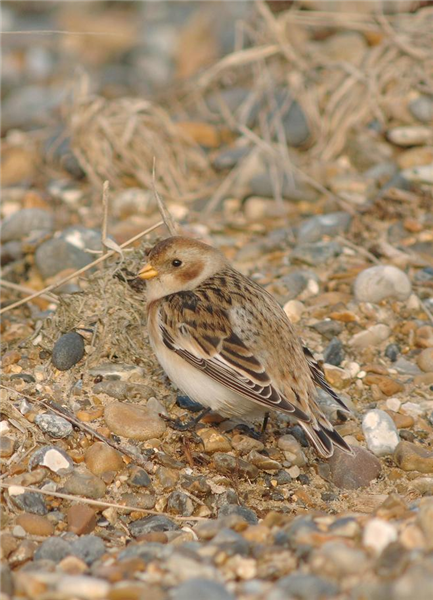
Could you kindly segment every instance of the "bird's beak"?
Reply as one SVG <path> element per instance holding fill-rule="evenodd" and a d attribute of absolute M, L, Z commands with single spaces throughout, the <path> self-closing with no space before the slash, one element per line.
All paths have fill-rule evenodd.
<path fill-rule="evenodd" d="M 137 276 L 139 278 L 143 280 L 148 280 L 153 278 L 157 276 L 158 272 L 150 263 L 146 263 L 143 267 L 139 272 Z"/>

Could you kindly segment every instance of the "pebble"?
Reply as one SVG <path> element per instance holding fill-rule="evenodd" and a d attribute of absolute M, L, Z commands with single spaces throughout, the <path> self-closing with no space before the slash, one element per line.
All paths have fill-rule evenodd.
<path fill-rule="evenodd" d="M 376 303 L 388 298 L 394 298 L 401 301 L 408 299 L 411 293 L 412 289 L 410 281 L 407 275 L 402 271 L 396 267 L 389 265 L 381 265 L 368 268 L 361 272 L 357 277 L 354 284 L 354 290 L 355 298 L 361 302 L 369 302 Z"/>
<path fill-rule="evenodd" d="M 77 467 L 74 471 L 66 480 L 64 486 L 67 493 L 87 497 L 94 499 L 101 498 L 106 494 L 106 485 L 102 480 L 83 467 Z"/>
<path fill-rule="evenodd" d="M 417 363 L 420 368 L 423 371 L 428 373 L 433 372 L 433 347 L 429 347 L 424 349 L 417 357 Z"/>
<path fill-rule="evenodd" d="M 375 409 L 367 412 L 364 417 L 362 423 L 362 427 L 368 449 L 374 454 L 379 457 L 388 455 L 393 453 L 399 442 L 399 437 L 396 425 L 390 416 L 383 410 Z"/>
<path fill-rule="evenodd" d="M 61 336 L 54 345 L 52 353 L 52 363 L 54 367 L 61 371 L 69 370 L 83 358 L 85 350 L 84 340 L 82 336 L 75 332 L 70 332 Z"/>
<path fill-rule="evenodd" d="M 311 558 L 311 570 L 318 575 L 324 576 L 338 581 L 347 576 L 361 575 L 366 572 L 370 565 L 369 560 L 365 553 L 358 549 L 352 548 L 345 543 L 338 541 L 331 541 L 323 544 L 323 546 L 314 552 Z"/>
<path fill-rule="evenodd" d="M 352 336 L 352 337 L 349 341 L 349 345 L 356 349 L 361 350 L 370 347 L 375 347 L 387 339 L 388 339 L 391 334 L 391 327 L 381 323 L 368 327 L 365 331 L 361 331 Z"/>
<path fill-rule="evenodd" d="M 331 319 L 325 319 L 314 324 L 310 326 L 320 333 L 324 337 L 329 340 L 331 340 L 335 337 L 339 335 L 343 330 L 343 325 L 339 322 L 335 320 Z"/>
<path fill-rule="evenodd" d="M 29 468 L 33 469 L 37 466 L 43 466 L 60 475 L 65 475 L 73 471 L 73 461 L 63 449 L 52 446 L 45 446 L 35 451 L 31 456 L 29 460 Z"/>
<path fill-rule="evenodd" d="M 103 363 L 95 367 L 94 367 L 89 370 L 89 375 L 96 378 L 101 377 L 106 380 L 113 381 L 127 381 L 136 379 L 141 379 L 144 375 L 144 369 L 138 366 L 134 365 L 118 363 Z M 149 395 L 153 395 L 153 390 L 149 389 Z"/>
<path fill-rule="evenodd" d="M 200 429 L 198 433 L 203 442 L 204 448 L 206 453 L 213 454 L 219 452 L 228 452 L 232 450 L 232 447 L 228 438 L 220 434 L 219 432 L 212 428 L 204 428 Z"/>
<path fill-rule="evenodd" d="M 283 307 L 283 309 L 289 319 L 293 323 L 298 323 L 300 320 L 305 308 L 302 302 L 293 299 L 288 301 Z"/>
<path fill-rule="evenodd" d="M 316 242 L 322 239 L 323 236 L 335 237 L 337 235 L 348 231 L 352 218 L 350 214 L 342 211 L 315 216 L 302 222 L 299 227 L 297 235 L 298 241 L 300 243 L 309 243 Z"/>
<path fill-rule="evenodd" d="M 391 343 L 386 347 L 385 352 L 385 356 L 392 362 L 396 362 L 401 350 L 398 344 L 395 343 Z"/>
<path fill-rule="evenodd" d="M 225 504 L 219 509 L 218 516 L 219 518 L 231 516 L 235 516 L 239 517 L 251 525 L 255 525 L 259 522 L 257 516 L 253 510 L 247 507 L 228 503 L 230 504 Z"/>
<path fill-rule="evenodd" d="M 243 459 L 239 459 L 229 454 L 218 452 L 220 453 L 215 453 L 213 457 L 215 468 L 218 472 L 226 474 L 228 473 L 232 474 L 237 473 L 242 477 L 246 477 L 250 479 L 256 479 L 259 473 L 258 468 Z"/>
<path fill-rule="evenodd" d="M 306 243 L 298 244 L 293 250 L 290 255 L 290 261 L 299 261 L 312 266 L 322 265 L 341 254 L 343 250 L 340 244 L 330 241 L 332 242 L 324 242 Z"/>
<path fill-rule="evenodd" d="M 34 556 L 35 560 L 49 560 L 57 564 L 67 556 L 71 555 L 71 545 L 63 539 L 59 537 L 50 537 L 41 544 L 37 549 Z"/>
<path fill-rule="evenodd" d="M 427 124 L 433 121 L 433 99 L 429 96 L 425 95 L 421 95 L 416 98 L 410 101 L 408 105 L 408 108 L 413 117 L 419 121 Z"/>
<path fill-rule="evenodd" d="M 381 463 L 374 455 L 367 450 L 359 446 L 352 447 L 354 457 L 336 448 L 333 455 L 327 463 L 323 463 L 319 468 L 319 474 L 326 479 L 330 479 L 339 489 L 357 489 L 366 486 L 380 475 L 381 471 Z"/>
<path fill-rule="evenodd" d="M 12 456 L 14 452 L 16 444 L 16 441 L 12 438 L 11 437 L 2 435 L 0 438 L 0 458 L 8 458 Z"/>
<path fill-rule="evenodd" d="M 401 176 L 407 181 L 415 183 L 433 185 L 433 165 L 418 165 L 405 169 L 401 172 Z"/>
<path fill-rule="evenodd" d="M 190 497 L 184 493 L 180 491 L 173 491 L 168 498 L 167 507 L 169 511 L 182 516 L 191 516 L 194 511 L 194 505 Z"/>
<path fill-rule="evenodd" d="M 368 521 L 363 532 L 363 545 L 367 548 L 371 550 L 377 555 L 381 554 L 387 546 L 398 539 L 398 534 L 395 525 L 381 518 L 374 518 Z"/>
<path fill-rule="evenodd" d="M 422 126 L 402 126 L 400 127 L 396 127 L 388 131 L 387 136 L 392 143 L 399 146 L 405 147 L 429 144 L 433 142 L 433 128 Z"/>
<path fill-rule="evenodd" d="M 154 438 L 160 438 L 166 430 L 166 424 L 154 411 L 150 411 L 145 407 L 117 402 L 113 402 L 105 407 L 104 414 L 105 422 L 112 433 L 126 438 L 144 441 Z"/>
<path fill-rule="evenodd" d="M 132 522 L 129 526 L 130 533 L 133 537 L 137 537 L 154 532 L 161 532 L 176 531 L 180 528 L 174 521 L 162 515 L 156 515 L 143 518 Z"/>
<path fill-rule="evenodd" d="M 294 572 L 287 576 L 280 579 L 277 583 L 275 587 L 268 596 L 268 600 L 285 600 L 289 598 L 295 598 L 298 600 L 321 600 L 324 598 L 331 598 L 336 596 L 339 591 L 337 586 L 333 583 L 317 575 L 313 575 L 299 572 Z"/>
<path fill-rule="evenodd" d="M 99 537 L 95 535 L 83 535 L 71 544 L 71 554 L 81 559 L 89 566 L 91 565 L 105 553 L 105 546 L 103 540 Z"/>
<path fill-rule="evenodd" d="M 170 469 L 162 466 L 157 469 L 155 475 L 157 481 L 164 491 L 168 491 L 173 489 L 175 487 L 179 477 L 178 473 L 174 469 Z"/>
<path fill-rule="evenodd" d="M 142 467 L 134 466 L 131 470 L 130 475 L 128 479 L 129 484 L 137 487 L 152 488 L 152 483 L 151 479 L 148 474 Z"/>
<path fill-rule="evenodd" d="M 325 349 L 323 353 L 323 359 L 325 363 L 330 364 L 336 366 L 340 366 L 344 359 L 345 355 L 342 342 L 336 337 L 334 337 Z"/>
<path fill-rule="evenodd" d="M 78 535 L 89 534 L 95 529 L 97 521 L 95 512 L 89 505 L 77 503 L 71 505 L 67 512 L 66 518 L 68 526 L 68 531 L 69 531 Z"/>
<path fill-rule="evenodd" d="M 9 496 L 14 504 L 20 509 L 28 513 L 45 516 L 48 512 L 48 510 L 43 496 L 37 492 L 23 491 L 20 486 L 10 486 L 8 489 Z"/>
<path fill-rule="evenodd" d="M 394 459 L 397 465 L 404 471 L 417 471 L 428 474 L 433 473 L 433 452 L 426 449 L 411 442 L 405 441 L 401 441 L 396 448 L 394 454 Z"/>
<path fill-rule="evenodd" d="M 54 219 L 52 213 L 46 210 L 35 208 L 24 208 L 14 213 L 3 221 L 1 225 L 1 235 L 2 243 L 18 240 L 22 240 L 30 234 L 34 235 L 38 233 L 46 234 L 52 231 L 54 226 Z"/>
<path fill-rule="evenodd" d="M 65 270 L 78 270 L 88 265 L 94 260 L 94 256 L 69 243 L 62 237 L 57 237 L 43 242 L 37 249 L 35 253 L 35 264 L 44 279 L 48 279 Z"/>
<path fill-rule="evenodd" d="M 170 591 L 170 600 L 192 600 L 196 599 L 217 600 L 235 600 L 235 596 L 227 590 L 225 586 L 218 582 L 207 579 L 193 578 L 184 582 Z"/>
<path fill-rule="evenodd" d="M 310 131 L 307 119 L 303 110 L 299 103 L 291 97 L 287 91 L 277 91 L 275 97 L 277 105 L 277 109 L 269 114 L 269 128 L 275 127 L 274 123 L 277 114 L 279 114 L 285 137 L 285 141 L 288 146 L 297 147 L 301 146 L 310 138 Z M 273 137 L 277 137 L 275 133 Z"/>
<path fill-rule="evenodd" d="M 54 438 L 61 439 L 67 437 L 72 434 L 73 430 L 71 423 L 62 417 L 47 412 L 36 416 L 35 418 L 35 422 L 43 432 Z"/>
<path fill-rule="evenodd" d="M 304 292 L 313 295 L 317 294 L 319 290 L 319 280 L 317 276 L 313 271 L 305 270 L 296 270 L 284 275 L 280 280 L 287 290 L 288 299 L 294 299 Z"/>
<path fill-rule="evenodd" d="M 28 533 L 32 535 L 45 536 L 51 536 L 54 532 L 54 527 L 52 523 L 45 517 L 37 514 L 32 514 L 24 513 L 17 517 L 16 523 L 24 529 Z"/>
<path fill-rule="evenodd" d="M 85 463 L 90 472 L 98 476 L 108 472 L 112 472 L 116 473 L 121 470 L 124 466 L 121 454 L 116 450 L 103 442 L 95 442 L 92 446 L 88 448 L 85 454 Z"/>
<path fill-rule="evenodd" d="M 11 571 L 8 565 L 2 563 L 0 566 L 0 588 L 2 592 L 2 596 L 6 598 L 11 598 L 14 594 L 14 579 Z"/>
<path fill-rule="evenodd" d="M 262 470 L 269 471 L 277 471 L 281 470 L 281 464 L 278 462 L 270 458 L 270 457 L 255 450 L 253 449 L 247 457 L 250 462 L 257 467 Z"/>
<path fill-rule="evenodd" d="M 290 464 L 287 466 L 292 466 L 294 465 L 300 467 L 306 465 L 307 461 L 305 455 L 299 442 L 293 435 L 287 434 L 278 438 L 278 447 L 283 451 L 285 459 Z"/>
<path fill-rule="evenodd" d="M 77 598 L 80 600 L 104 600 L 109 597 L 110 587 L 110 583 L 104 580 L 85 575 L 72 576 L 68 575 L 63 575 L 59 580 L 56 587 L 56 591 L 59 597 L 64 598 Z"/>
<path fill-rule="evenodd" d="M 231 440 L 232 445 L 235 450 L 241 455 L 245 455 L 251 452 L 252 450 L 261 451 L 264 449 L 264 445 L 261 441 L 245 435 L 237 434 Z"/>

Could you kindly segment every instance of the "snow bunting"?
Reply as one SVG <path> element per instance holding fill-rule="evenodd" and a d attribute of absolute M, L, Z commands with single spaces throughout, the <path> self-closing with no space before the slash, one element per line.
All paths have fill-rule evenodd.
<path fill-rule="evenodd" d="M 309 350 L 303 346 L 286 314 L 272 296 L 259 285 L 234 269 L 219 251 L 199 241 L 183 237 L 173 236 L 155 245 L 148 255 L 149 262 L 140 270 L 138 277 L 147 281 L 148 330 L 151 344 L 161 365 L 171 380 L 192 399 L 224 416 L 255 419 L 275 409 L 288 414 L 299 424 L 320 455 L 330 458 L 335 445 L 349 453 L 352 449 L 335 430 L 316 402 L 316 385 L 326 390 L 344 410 L 348 409 L 326 381 L 322 371 Z"/>

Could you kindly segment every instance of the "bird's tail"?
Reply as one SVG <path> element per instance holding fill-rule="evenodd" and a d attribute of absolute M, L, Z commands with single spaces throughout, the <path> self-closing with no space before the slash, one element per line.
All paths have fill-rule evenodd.
<path fill-rule="evenodd" d="M 342 437 L 325 418 L 320 420 L 323 422 L 318 422 L 314 425 L 311 423 L 307 423 L 299 421 L 299 425 L 301 426 L 310 442 L 320 455 L 325 458 L 330 458 L 333 454 L 335 445 L 343 451 L 349 454 L 353 455 L 354 453 L 352 449 Z"/>

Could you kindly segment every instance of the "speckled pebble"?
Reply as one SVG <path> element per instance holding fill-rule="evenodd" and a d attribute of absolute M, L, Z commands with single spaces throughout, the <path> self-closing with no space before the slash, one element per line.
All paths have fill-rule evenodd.
<path fill-rule="evenodd" d="M 32 469 L 39 465 L 48 468 L 53 472 L 62 475 L 72 472 L 74 464 L 72 460 L 66 452 L 62 448 L 58 448 L 55 446 L 45 446 L 35 451 L 31 456 L 29 460 L 29 468 Z"/>
<path fill-rule="evenodd" d="M 54 346 L 52 354 L 52 363 L 58 370 L 63 371 L 69 370 L 83 358 L 85 346 L 84 345 L 84 341 L 81 335 L 75 332 L 70 332 L 63 335 L 59 338 Z"/>
<path fill-rule="evenodd" d="M 170 512 L 183 516 L 191 516 L 194 511 L 194 504 L 190 497 L 184 493 L 180 491 L 173 491 L 168 498 L 167 507 Z"/>
<path fill-rule="evenodd" d="M 83 467 L 80 467 L 75 469 L 73 473 L 66 479 L 64 486 L 67 493 L 93 498 L 102 498 L 106 492 L 106 485 L 102 480 Z"/>
<path fill-rule="evenodd" d="M 54 414 L 48 413 L 43 413 L 35 417 L 35 422 L 40 428 L 43 432 L 49 434 L 51 437 L 60 439 L 65 438 L 72 434 L 73 430 L 71 423 L 62 417 Z"/>
<path fill-rule="evenodd" d="M 357 277 L 354 284 L 354 290 L 355 298 L 359 301 L 376 303 L 388 298 L 394 298 L 401 301 L 406 300 L 410 296 L 412 288 L 408 276 L 402 271 L 396 267 L 389 265 L 379 265 L 363 270 Z"/>
<path fill-rule="evenodd" d="M 205 452 L 212 454 L 216 452 L 229 452 L 232 448 L 229 439 L 212 428 L 201 428 L 198 433 L 203 442 Z"/>
<path fill-rule="evenodd" d="M 44 497 L 36 492 L 25 491 L 19 486 L 12 486 L 8 488 L 9 495 L 13 503 L 20 509 L 28 513 L 45 516 L 48 512 Z"/>

